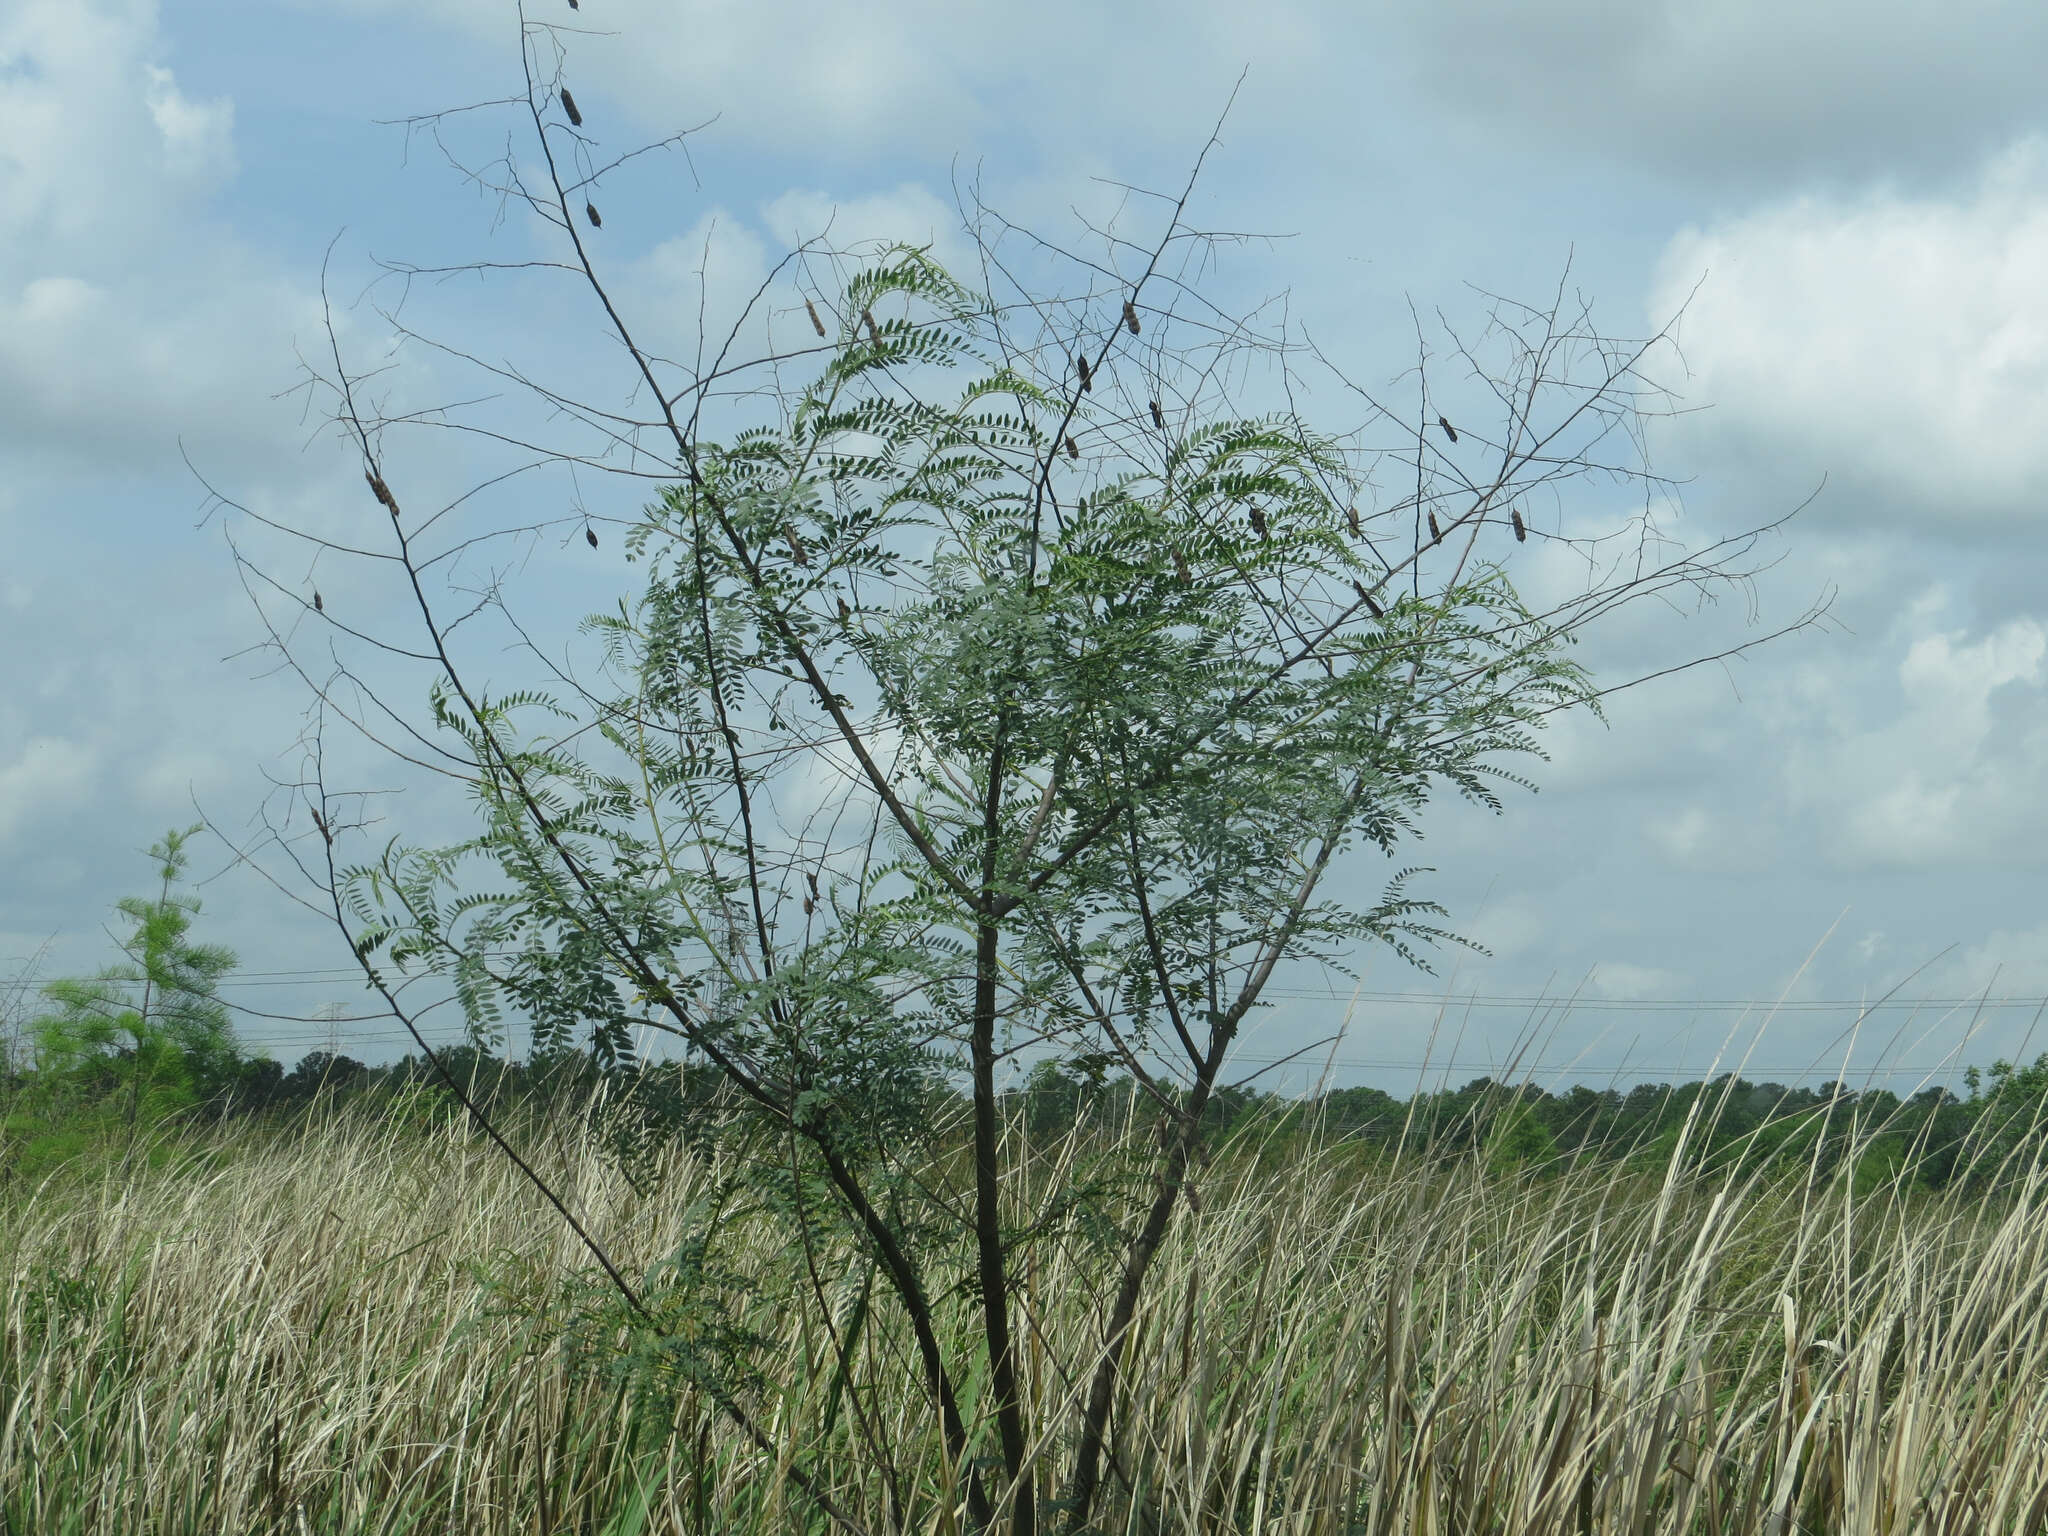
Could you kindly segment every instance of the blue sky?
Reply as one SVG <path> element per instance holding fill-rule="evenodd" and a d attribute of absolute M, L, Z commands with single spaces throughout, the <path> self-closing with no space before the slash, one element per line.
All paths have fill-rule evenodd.
<path fill-rule="evenodd" d="M 714 313 L 786 245 L 832 219 L 836 234 L 950 239 L 957 179 L 1021 222 L 1058 236 L 1114 200 L 1109 182 L 1176 185 L 1241 74 L 1244 82 L 1193 207 L 1199 223 L 1278 236 L 1228 250 L 1213 281 L 1236 301 L 1277 294 L 1351 374 L 1386 385 L 1413 356 L 1408 305 L 1472 321 L 1483 291 L 1540 298 L 1566 268 L 1610 332 L 1654 331 L 1692 294 L 1666 375 L 1700 411 L 1657 430 L 1657 467 L 1688 480 L 1673 518 L 1702 539 L 1810 504 L 1785 532 L 1749 613 L 1641 610 L 1584 647 L 1602 678 L 1630 676 L 1780 624 L 1832 591 L 1833 624 L 1617 698 L 1608 721 L 1561 724 L 1538 783 L 1496 820 L 1451 808 L 1425 826 L 1429 889 L 1490 952 L 1426 977 L 1374 959 L 1368 991 L 1452 994 L 1449 1007 L 1364 1000 L 1339 1051 L 1349 1077 L 1397 1086 L 1455 1041 L 1458 1079 L 1485 1070 L 1535 1026 L 1548 1064 L 1577 1078 L 1677 1076 L 1764 1021 L 1703 1002 L 1787 997 L 1751 1059 L 1779 1074 L 1838 1060 L 1859 998 L 1974 999 L 1875 1014 L 1850 1057 L 1920 1066 L 2039 1050 L 2030 1002 L 2048 993 L 2048 600 L 2042 596 L 2048 428 L 2048 18 L 2037 5 L 1684 3 L 1139 5 L 727 4 L 534 0 L 535 17 L 574 23 L 569 77 L 596 134 L 614 149 L 709 120 L 690 147 L 609 182 L 600 257 L 652 328 L 690 329 L 705 261 Z M 262 632 L 189 461 L 236 500 L 320 528 L 360 524 L 358 467 L 297 386 L 297 352 L 319 346 L 322 259 L 356 360 L 391 360 L 394 402 L 455 398 L 462 370 L 395 337 L 363 294 L 381 257 L 422 263 L 534 254 L 545 234 L 464 185 L 399 119 L 516 90 L 518 18 L 501 0 L 192 3 L 17 0 L 0 13 L 0 763 L 0 971 L 52 938 L 51 969 L 99 964 L 112 902 L 147 878 L 137 851 L 199 804 L 240 827 L 293 757 L 304 696 L 248 652 Z M 212 845 L 201 850 L 209 931 L 290 984 L 242 987 L 237 999 L 269 1012 L 363 1011 L 332 936 Z M 570 289 L 415 284 L 404 319 L 624 397 L 593 317 Z M 555 634 L 626 589 L 626 567 L 545 545 L 509 576 L 527 618 Z M 429 433 L 395 448 L 418 498 L 453 495 L 489 462 L 475 445 Z M 631 517 L 644 489 L 590 480 L 511 489 L 488 512 L 518 522 L 578 498 L 597 517 Z M 1247 1049 L 1277 1055 L 1343 1020 L 1349 990 L 1289 997 Z M 453 809 L 416 785 L 392 801 L 393 829 L 454 830 Z M 329 1027 L 250 1017 L 245 1034 L 291 1060 Z M 383 1055 L 389 1025 L 341 1023 L 343 1046 Z M 1581 997 L 1569 1013 L 1454 1000 Z M 322 577 L 329 603 L 383 602 Z"/>

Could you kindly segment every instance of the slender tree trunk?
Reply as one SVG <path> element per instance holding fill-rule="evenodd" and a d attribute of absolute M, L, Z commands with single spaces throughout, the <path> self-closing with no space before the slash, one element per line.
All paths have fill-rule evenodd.
<path fill-rule="evenodd" d="M 979 1279 L 991 1385 L 1006 1471 L 1016 1490 L 1011 1527 L 1016 1536 L 1033 1536 L 1035 1529 L 1035 1482 L 1025 1463 L 1027 1446 L 1009 1318 L 1006 1245 L 1001 1230 L 997 1100 L 994 1080 L 999 926 L 996 919 L 984 910 L 978 931 L 976 987 L 971 1042 L 974 1110 L 975 1212 Z"/>

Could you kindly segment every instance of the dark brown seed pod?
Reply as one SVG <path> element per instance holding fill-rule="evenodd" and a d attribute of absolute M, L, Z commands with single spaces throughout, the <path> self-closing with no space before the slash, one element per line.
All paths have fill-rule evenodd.
<path fill-rule="evenodd" d="M 849 622 L 851 615 L 851 609 L 844 598 L 837 598 L 837 610 L 839 619 L 842 623 Z"/>
<path fill-rule="evenodd" d="M 591 225 L 596 228 L 602 228 L 602 221 L 598 212 L 590 201 L 586 200 L 586 214 Z"/>
<path fill-rule="evenodd" d="M 882 344 L 879 330 L 870 310 L 864 309 L 862 313 L 862 318 L 867 330 L 871 342 L 878 347 Z"/>
<path fill-rule="evenodd" d="M 1375 600 L 1363 583 L 1354 579 L 1352 584 L 1357 595 L 1376 619 L 1384 617 L 1384 611 Z"/>
<path fill-rule="evenodd" d="M 582 116 L 570 91 L 565 86 L 559 93 L 559 97 L 564 110 L 572 125 L 580 127 L 582 123 Z"/>
<path fill-rule="evenodd" d="M 575 10 L 579 9 L 579 0 L 568 0 L 568 2 L 570 9 Z"/>
<path fill-rule="evenodd" d="M 1527 532 L 1524 522 L 1518 509 L 1511 509 L 1511 521 L 1514 534 L 1517 542 L 1526 542 Z"/>
<path fill-rule="evenodd" d="M 593 528 L 586 526 L 585 534 L 587 542 L 591 548 L 595 549 L 599 547 L 599 539 Z"/>
<path fill-rule="evenodd" d="M 1077 353 L 1074 359 L 1076 368 L 1081 381 L 1083 392 L 1092 392 L 1092 371 L 1085 356 Z"/>
<path fill-rule="evenodd" d="M 1131 334 L 1136 335 L 1140 334 L 1140 325 L 1134 303 L 1127 299 L 1123 305 L 1123 314 L 1124 322 Z"/>
<path fill-rule="evenodd" d="M 1074 438 L 1070 435 L 1065 438 L 1065 447 L 1070 460 L 1078 460 L 1080 456 L 1078 446 Z"/>
<path fill-rule="evenodd" d="M 1432 544 L 1440 541 L 1442 537 L 1437 518 L 1434 513 L 1427 513 L 1427 522 L 1431 537 Z"/>
<path fill-rule="evenodd" d="M 1347 516 L 1349 529 L 1352 537 L 1357 538 L 1362 536 L 1362 525 L 1355 505 L 1347 508 Z"/>
<path fill-rule="evenodd" d="M 813 898 L 806 897 L 802 903 L 804 914 L 808 916 L 813 914 L 815 910 L 815 902 Z"/>
<path fill-rule="evenodd" d="M 1438 424 L 1450 442 L 1454 444 L 1458 441 L 1458 435 L 1456 431 L 1444 416 L 1440 414 L 1438 418 Z"/>
<path fill-rule="evenodd" d="M 316 586 L 313 590 L 313 612 L 318 613 L 326 613 L 327 605 L 320 601 L 320 589 Z"/>
<path fill-rule="evenodd" d="M 1152 400 L 1148 402 L 1152 420 L 1156 428 L 1162 431 L 1166 428 L 1161 407 L 1157 400 Z"/>
<path fill-rule="evenodd" d="M 365 478 L 378 502 L 388 508 L 394 507 L 393 498 L 385 483 L 374 471 L 365 470 Z"/>
<path fill-rule="evenodd" d="M 784 524 L 783 534 L 790 548 L 794 561 L 800 566 L 808 566 L 809 562 L 808 554 L 797 532 L 792 525 Z"/>
<path fill-rule="evenodd" d="M 333 835 L 318 810 L 314 808 L 311 812 L 312 820 L 326 843 L 331 846 L 333 839 Z"/>
<path fill-rule="evenodd" d="M 1181 551 L 1176 546 L 1171 552 L 1177 576 L 1182 584 L 1192 584 L 1193 577 L 1189 566 Z"/>
<path fill-rule="evenodd" d="M 1253 528 L 1262 539 L 1268 537 L 1268 528 L 1267 521 L 1262 510 L 1255 504 L 1249 508 L 1249 520 Z"/>
<path fill-rule="evenodd" d="M 805 309 L 817 335 L 822 338 L 827 334 L 826 329 L 812 301 L 806 297 L 805 304 Z"/>
<path fill-rule="evenodd" d="M 819 893 L 819 884 L 815 872 L 807 871 L 806 876 L 810 895 L 815 899 Z"/>

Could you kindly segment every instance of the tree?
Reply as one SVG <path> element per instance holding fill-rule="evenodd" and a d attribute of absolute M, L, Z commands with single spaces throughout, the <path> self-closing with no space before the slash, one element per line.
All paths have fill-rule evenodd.
<path fill-rule="evenodd" d="M 476 1034 L 523 1017 L 543 1052 L 586 1041 L 615 1078 L 628 1160 L 675 1123 L 638 1090 L 639 1038 L 664 1039 L 717 1079 L 725 1160 L 787 1224 L 789 1293 L 855 1375 L 828 1275 L 871 1272 L 909 1341 L 971 1523 L 1033 1532 L 1051 1491 L 1072 1530 L 1094 1521 L 1126 1340 L 1162 1240 L 1185 1205 L 1236 1041 L 1278 971 L 1382 945 L 1419 964 L 1452 936 L 1400 857 L 1438 794 L 1497 808 L 1550 714 L 1597 705 L 1598 689 L 1570 654 L 1577 633 L 1640 598 L 1704 593 L 1747 575 L 1753 535 L 1695 553 L 1668 546 L 1646 515 L 1622 535 L 1582 541 L 1536 527 L 1532 499 L 1591 471 L 1661 485 L 1630 453 L 1658 340 L 1610 341 L 1563 303 L 1494 306 L 1483 343 L 1450 334 L 1452 354 L 1487 382 L 1500 419 L 1441 420 L 1424 365 L 1416 409 L 1393 410 L 1334 371 L 1366 423 L 1321 429 L 1291 405 L 1300 370 L 1328 366 L 1286 333 L 1220 314 L 1195 284 L 1210 244 L 1184 221 L 1191 178 L 1140 245 L 1109 229 L 1086 261 L 1027 240 L 980 207 L 968 211 L 984 287 L 971 289 L 921 248 L 794 252 L 704 367 L 671 365 L 641 340 L 596 255 L 588 113 L 559 121 L 561 55 L 552 29 L 529 27 L 521 114 L 534 157 L 464 169 L 549 225 L 646 409 L 543 397 L 590 441 L 540 446 L 545 462 L 657 479 L 654 498 L 622 521 L 640 590 L 586 625 L 596 663 L 493 690 L 457 626 L 504 603 L 495 584 L 458 619 L 442 613 L 433 573 L 485 534 L 413 511 L 386 437 L 422 412 L 380 416 L 337 347 L 325 384 L 378 507 L 379 565 L 399 575 L 416 633 L 376 643 L 428 669 L 428 718 L 360 689 L 362 669 L 321 669 L 273 616 L 271 642 L 313 691 L 312 751 L 273 830 L 390 1008 L 428 1049 L 402 985 L 423 972 L 446 978 Z M 1020 1180 L 1007 1076 L 1046 1058 L 1087 1080 L 1114 1066 L 1156 1118 L 1153 1160 L 1105 1225 L 1076 1223 L 1074 1191 Z M 578 1223 L 653 1355 L 767 1450 L 746 1331 L 719 1310 L 712 1220 L 680 1289 L 628 1278 Z M 366 802 L 328 781 L 322 730 L 338 719 L 416 762 L 442 762 L 474 798 L 477 834 L 455 846 L 365 845 Z M 1053 1243 L 1103 1287 L 1102 1333 L 1040 1418 L 1022 1388 L 1018 1329 L 1036 1326 L 1017 1277 Z M 845 1525 L 832 1449 L 887 1458 L 856 1400 L 851 1431 L 817 1434 L 796 1483 Z M 1531 539 L 1587 555 L 1588 584 L 1532 605 L 1512 568 Z M 797 344 L 734 351 L 778 312 L 805 328 Z M 253 591 L 325 615 L 236 549 Z M 1254 362 L 1275 382 L 1257 410 L 1230 393 Z"/>
<path fill-rule="evenodd" d="M 159 869 L 160 887 L 153 897 L 128 897 L 117 903 L 131 930 L 117 942 L 127 959 L 88 978 L 59 979 L 44 986 L 43 995 L 55 1007 L 30 1023 L 38 1073 L 74 1085 L 117 1107 L 128 1132 L 173 1113 L 220 1103 L 236 1083 L 244 1060 L 226 1007 L 217 996 L 218 983 L 238 962 L 230 949 L 192 942 L 189 929 L 202 904 L 198 896 L 175 889 L 189 860 L 184 844 L 200 827 L 171 831 L 147 852 Z"/>

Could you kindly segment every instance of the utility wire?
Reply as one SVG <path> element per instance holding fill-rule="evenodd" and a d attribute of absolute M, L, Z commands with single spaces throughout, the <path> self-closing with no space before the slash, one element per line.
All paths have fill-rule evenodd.
<path fill-rule="evenodd" d="M 1982 997 L 1893 997 L 1880 1000 L 1841 998 L 1685 998 L 1667 997 L 1621 998 L 1507 993 L 1364 990 L 1355 993 L 1357 1002 L 1416 1007 L 1530 1009 L 1554 1009 L 1572 1012 L 1634 1012 L 1793 1013 L 1966 1008 L 1992 1010 L 2048 1009 L 2048 996 Z M 257 972 L 239 971 L 215 983 L 220 987 L 335 986 L 361 982 L 360 970 L 335 968 Z M 1268 986 L 1262 990 L 1268 996 L 1349 1002 L 1354 995 L 1346 988 Z M 423 972 L 407 980 L 430 980 L 435 973 Z"/>

